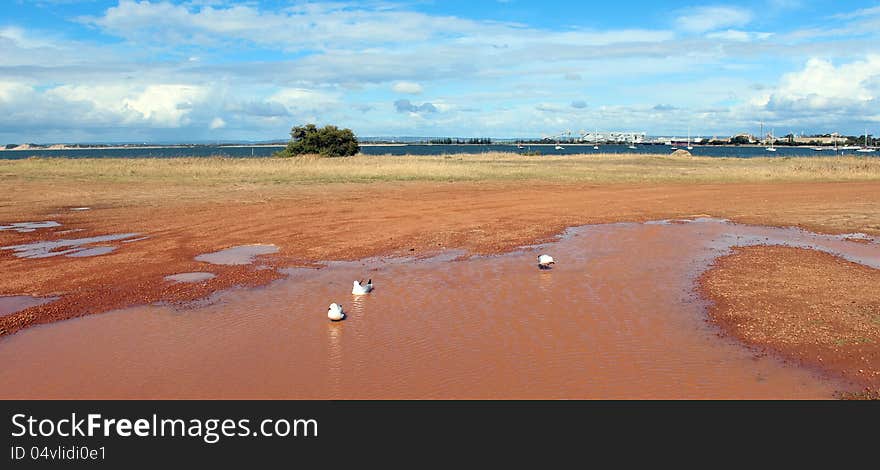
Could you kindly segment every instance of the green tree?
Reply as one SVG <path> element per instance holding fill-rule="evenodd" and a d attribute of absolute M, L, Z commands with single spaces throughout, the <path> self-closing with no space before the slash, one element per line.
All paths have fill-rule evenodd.
<path fill-rule="evenodd" d="M 329 157 L 350 156 L 357 154 L 359 150 L 358 140 L 350 129 L 340 129 L 335 126 L 329 125 L 319 128 L 312 124 L 293 127 L 290 133 L 291 139 L 286 148 L 278 155 L 286 157 L 308 154 L 316 154 Z"/>
<path fill-rule="evenodd" d="M 750 142 L 749 138 L 745 136 L 740 135 L 734 137 L 730 139 L 730 143 L 737 145 L 749 144 Z"/>

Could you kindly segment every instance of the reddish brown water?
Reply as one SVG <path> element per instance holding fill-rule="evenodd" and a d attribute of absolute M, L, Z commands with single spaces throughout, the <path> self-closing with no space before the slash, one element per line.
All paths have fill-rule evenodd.
<path fill-rule="evenodd" d="M 705 322 L 705 303 L 694 295 L 694 280 L 711 259 L 735 243 L 786 243 L 827 250 L 873 266 L 880 266 L 880 245 L 806 233 L 798 230 L 740 226 L 717 221 L 689 223 L 617 224 L 584 227 L 570 231 L 561 241 L 506 255 L 453 261 L 449 258 L 425 261 L 402 260 L 331 263 L 323 269 L 292 269 L 288 278 L 261 289 L 235 289 L 219 295 L 209 305 L 179 310 L 169 306 L 144 306 L 32 328 L 0 340 L 0 397 L 7 398 L 514 398 L 829 398 L 844 385 L 768 356 L 759 356 L 732 340 L 719 337 L 715 328 Z M 365 296 L 350 295 L 352 279 L 372 277 L 375 291 Z M 325 315 L 330 302 L 343 303 L 348 319 L 330 323 Z M 558 262 L 553 270 L 539 271 L 534 260 L 538 252 L 551 254 Z"/>

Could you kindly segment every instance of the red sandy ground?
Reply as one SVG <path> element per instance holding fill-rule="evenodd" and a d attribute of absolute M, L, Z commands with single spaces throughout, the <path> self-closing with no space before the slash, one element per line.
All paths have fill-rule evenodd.
<path fill-rule="evenodd" d="M 327 259 L 353 259 L 386 254 L 427 254 L 441 247 L 460 248 L 478 253 L 495 253 L 548 239 L 570 225 L 710 215 L 753 224 L 800 227 L 814 231 L 836 233 L 861 232 L 880 236 L 880 183 L 812 183 L 611 185 L 516 183 L 386 183 L 263 188 L 209 188 L 200 192 L 173 186 L 108 185 L 11 180 L 0 194 L 0 222 L 56 220 L 64 226 L 30 233 L 0 232 L 0 247 L 40 240 L 139 232 L 150 239 L 120 245 L 111 255 L 83 258 L 18 259 L 8 250 L 0 250 L 0 295 L 62 296 L 60 300 L 0 318 L 0 335 L 10 334 L 29 326 L 143 303 L 192 301 L 234 285 L 259 286 L 279 276 L 274 270 L 260 270 L 255 266 L 214 266 L 194 261 L 194 256 L 240 244 L 271 243 L 281 248 L 279 254 L 262 257 L 260 263 L 275 266 L 305 265 Z M 877 270 L 840 265 L 841 261 L 823 254 L 791 255 L 784 249 L 750 248 L 722 261 L 704 283 L 706 294 L 716 302 L 711 317 L 737 337 L 800 358 L 821 357 L 822 365 L 876 386 L 878 382 L 877 342 L 828 346 L 825 336 L 810 336 L 821 330 L 805 328 L 805 309 L 820 309 L 833 317 L 854 311 L 877 312 Z M 858 277 L 864 288 L 846 287 L 849 310 L 825 309 L 844 284 L 824 280 L 827 270 L 840 270 L 839 279 Z M 168 274 L 208 270 L 218 275 L 205 283 L 177 284 L 162 280 Z M 794 321 L 800 341 L 782 343 L 776 336 L 775 324 Z M 766 285 L 745 280 L 766 278 L 755 270 L 772 270 L 781 291 L 768 291 Z M 84 228 L 74 234 L 58 235 L 55 231 Z M 90 211 L 72 212 L 69 207 L 92 206 Z M 751 330 L 741 328 L 737 322 L 747 317 Z M 876 338 L 876 323 L 867 338 Z M 750 305 L 761 305 L 763 310 L 748 310 Z M 763 311 L 776 312 L 773 316 L 761 317 Z M 795 291 L 799 302 L 791 303 Z"/>
<path fill-rule="evenodd" d="M 880 390 L 880 274 L 880 270 L 844 260 L 829 254 L 813 250 L 775 246 L 737 248 L 731 255 L 718 259 L 714 267 L 700 278 L 701 291 L 714 302 L 709 311 L 710 317 L 733 336 L 749 344 L 772 350 L 803 363 L 840 375 L 857 383 Z"/>

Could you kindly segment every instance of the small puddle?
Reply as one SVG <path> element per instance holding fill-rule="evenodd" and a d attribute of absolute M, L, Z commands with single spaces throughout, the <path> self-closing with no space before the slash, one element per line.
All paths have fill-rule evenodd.
<path fill-rule="evenodd" d="M 20 233 L 35 232 L 37 229 L 50 228 L 61 226 L 60 223 L 53 221 L 44 221 L 40 222 L 20 222 L 7 225 L 0 225 L 0 231 L 15 231 Z"/>
<path fill-rule="evenodd" d="M 854 241 L 866 243 L 874 242 L 876 240 L 871 236 L 864 233 L 848 233 L 846 234 L 837 235 L 838 238 L 849 241 Z"/>
<path fill-rule="evenodd" d="M 164 279 L 170 281 L 185 283 L 192 283 L 206 281 L 214 278 L 217 276 L 215 274 L 206 272 L 190 272 L 188 273 L 182 273 L 171 275 L 165 276 Z"/>
<path fill-rule="evenodd" d="M 75 251 L 64 256 L 71 257 L 86 257 L 97 256 L 107 254 L 115 250 L 118 247 L 112 246 L 99 246 L 97 247 L 87 248 Z"/>
<path fill-rule="evenodd" d="M 27 296 L 0 296 L 0 316 L 5 316 L 32 307 L 48 303 L 58 299 L 58 297 L 46 297 L 46 298 Z"/>
<path fill-rule="evenodd" d="M 0 247 L 0 250 L 12 250 L 15 257 L 34 259 L 45 258 L 57 256 L 78 257 L 96 256 L 112 252 L 117 247 L 107 246 L 88 247 L 93 244 L 127 239 L 140 235 L 136 233 L 128 233 L 75 239 L 65 239 L 50 241 L 46 241 L 17 245 Z"/>
<path fill-rule="evenodd" d="M 242 245 L 229 248 L 215 252 L 199 255 L 194 258 L 197 261 L 220 265 L 244 265 L 254 263 L 256 256 L 277 253 L 278 249 L 275 245 L 253 244 L 251 245 Z"/>
<path fill-rule="evenodd" d="M 87 211 L 92 209 L 89 207 L 73 207 L 75 208 L 70 208 L 71 211 Z"/>
<path fill-rule="evenodd" d="M 695 292 L 697 277 L 734 246 L 761 243 L 801 246 L 825 251 L 871 266 L 880 267 L 880 246 L 792 229 L 739 225 L 720 220 L 698 219 L 650 224 L 628 223 L 583 226 L 566 230 L 558 240 L 505 254 L 451 259 L 449 252 L 433 259 L 380 258 L 346 262 L 327 261 L 322 268 L 285 268 L 288 277 L 257 289 L 237 288 L 216 293 L 216 300 L 183 311 L 169 305 L 147 305 L 33 327 L 0 340 L 0 398 L 158 398 L 417 399 L 436 398 L 481 399 L 701 399 L 705 398 L 764 399 L 831 398 L 847 385 L 756 351 L 724 336 L 705 319 L 708 303 Z M 369 295 L 351 296 L 352 280 L 371 277 L 377 289 Z M 330 302 L 342 303 L 349 317 L 342 323 L 329 322 L 326 313 Z M 552 270 L 542 271 L 535 266 L 538 253 L 551 254 L 558 262 Z M 246 250 L 247 258 L 276 250 L 264 245 Z"/>

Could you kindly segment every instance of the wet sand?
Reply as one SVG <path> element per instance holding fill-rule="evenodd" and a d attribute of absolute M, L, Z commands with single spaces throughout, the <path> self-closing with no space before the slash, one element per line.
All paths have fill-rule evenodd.
<path fill-rule="evenodd" d="M 27 230 L 0 230 L 0 246 L 137 233 L 142 237 L 112 241 L 113 252 L 78 258 L 60 256 L 38 259 L 19 258 L 10 250 L 0 250 L 0 267 L 6 275 L 0 283 L 0 295 L 58 296 L 59 300 L 0 316 L 0 349 L 17 343 L 25 328 L 66 319 L 157 302 L 174 304 L 202 299 L 236 286 L 264 286 L 285 277 L 278 269 L 290 266 L 313 266 L 326 259 L 357 260 L 377 255 L 422 257 L 458 249 L 464 253 L 503 254 L 522 246 L 551 239 L 567 227 L 590 223 L 651 220 L 711 215 L 759 225 L 796 226 L 824 233 L 849 234 L 853 244 L 870 245 L 880 233 L 880 187 L 877 183 L 695 184 L 612 185 L 513 183 L 392 183 L 369 185 L 325 185 L 318 187 L 249 188 L 206 194 L 150 185 L 101 186 L 60 182 L 48 190 L 43 183 L 19 182 L 14 191 L 0 195 L 0 225 L 9 226 L 14 223 L 55 221 L 59 224 Z M 215 265 L 196 261 L 195 257 L 237 246 L 268 243 L 279 247 L 278 253 L 257 256 L 254 265 Z M 820 393 L 802 394 L 776 390 L 771 394 L 743 392 L 743 396 L 828 396 L 829 388 L 840 389 L 850 385 L 826 382 Z M 216 277 L 195 282 L 165 280 L 167 275 L 208 271 Z M 834 294 L 826 284 L 808 293 L 808 303 Z M 34 330 L 51 331 L 93 321 L 91 317 Z M 654 396 L 682 397 L 735 395 L 690 393 L 674 394 L 653 390 Z M 107 396 L 141 396 L 144 391 L 118 390 L 110 385 Z M 206 396 L 248 396 L 234 388 L 227 394 L 211 390 Z M 625 393 L 615 388 L 620 397 L 648 397 L 650 393 Z M 168 397 L 189 396 L 184 390 L 164 391 Z M 295 396 L 322 396 L 327 387 Z M 464 396 L 484 396 L 482 392 L 462 388 Z M 292 396 L 279 388 L 266 396 Z M 565 396 L 552 388 L 542 389 L 549 396 Z M 713 336 L 729 331 L 721 321 Z M 119 318 L 121 311 L 93 318 Z M 89 211 L 71 211 L 72 206 L 90 207 Z M 79 367 L 89 361 L 104 364 L 95 357 L 87 357 Z M 325 321 L 326 304 L 316 314 Z M 75 338 L 59 339 L 59 344 L 72 344 Z M 61 396 L 64 389 L 58 388 L 47 396 Z M 139 354 L 162 355 L 156 349 Z M 592 390 L 586 396 L 607 396 Z M 242 325 L 234 322 L 230 336 Z M 133 307 L 135 311 L 159 307 Z"/>
<path fill-rule="evenodd" d="M 733 253 L 718 260 L 714 267 L 700 278 L 701 291 L 712 303 L 709 309 L 710 317 L 732 335 L 745 343 L 792 358 L 806 365 L 828 371 L 863 385 L 868 389 L 880 392 L 880 270 L 819 251 L 800 248 L 773 246 L 755 246 L 736 249 Z"/>
<path fill-rule="evenodd" d="M 0 382 L 0 397 L 148 398 L 828 398 L 852 385 L 820 371 L 788 364 L 725 337 L 705 316 L 707 305 L 696 293 L 697 278 L 716 257 L 728 253 L 731 245 L 764 242 L 807 246 L 880 267 L 879 246 L 791 229 L 755 227 L 699 220 L 595 225 L 570 230 L 558 241 L 505 254 L 465 258 L 455 249 L 433 259 L 389 258 L 327 263 L 326 267 L 285 269 L 286 278 L 257 289 L 233 289 L 192 307 L 142 306 L 29 329 L 0 341 L 0 361 L 9 365 Z M 371 276 L 377 289 L 367 296 L 351 296 L 351 280 Z M 339 324 L 327 321 L 326 308 L 330 302 L 342 303 L 349 317 Z M 552 270 L 537 270 L 536 255 L 551 252 L 559 262 Z"/>
<path fill-rule="evenodd" d="M 164 281 L 166 275 L 204 270 L 194 257 L 236 246 L 260 243 L 279 246 L 279 253 L 261 258 L 261 263 L 273 266 L 309 265 L 325 259 L 357 259 L 381 255 L 429 254 L 441 248 L 458 248 L 473 253 L 502 253 L 521 246 L 550 239 L 567 227 L 593 223 L 652 220 L 705 214 L 758 225 L 793 226 L 829 233 L 861 232 L 880 236 L 880 183 L 693 184 L 609 185 L 514 183 L 389 183 L 266 188 L 237 187 L 228 190 L 152 185 L 17 181 L 0 195 L 0 223 L 54 221 L 62 225 L 23 233 L 0 231 L 0 246 L 135 233 L 148 237 L 132 243 L 118 243 L 114 253 L 82 258 L 20 259 L 9 250 L 0 250 L 0 267 L 6 275 L 0 285 L 0 295 L 62 296 L 59 301 L 0 318 L 0 337 L 29 326 L 156 301 L 189 301 L 235 285 L 260 285 L 277 278 L 272 270 L 258 270 L 250 266 L 212 266 L 216 278 L 196 285 Z M 70 207 L 91 207 L 89 211 L 70 211 Z"/>

